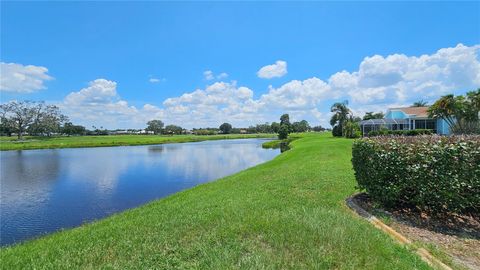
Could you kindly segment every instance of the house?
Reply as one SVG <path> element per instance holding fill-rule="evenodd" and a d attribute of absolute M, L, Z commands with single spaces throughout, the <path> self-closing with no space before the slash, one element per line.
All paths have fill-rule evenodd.
<path fill-rule="evenodd" d="M 445 120 L 441 119 L 428 118 L 428 106 L 424 107 L 414 107 L 392 108 L 388 109 L 383 119 L 376 119 L 364 120 L 360 122 L 362 134 L 367 134 L 373 130 L 379 130 L 383 128 L 386 128 L 390 130 L 402 130 L 425 129 L 431 129 L 435 134 L 446 135 L 450 134 L 449 127 Z"/>

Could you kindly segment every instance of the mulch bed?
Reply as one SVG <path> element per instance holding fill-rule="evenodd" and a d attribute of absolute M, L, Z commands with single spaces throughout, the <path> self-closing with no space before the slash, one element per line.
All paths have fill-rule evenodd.
<path fill-rule="evenodd" d="M 433 216 L 415 209 L 407 208 L 385 209 L 375 202 L 365 193 L 360 193 L 352 198 L 355 203 L 371 214 L 381 218 L 383 217 L 388 219 L 388 225 L 414 242 L 419 242 L 432 245 L 451 256 L 452 261 L 456 264 L 469 269 L 480 269 L 480 215 L 468 215 L 448 214 L 441 216 Z"/>

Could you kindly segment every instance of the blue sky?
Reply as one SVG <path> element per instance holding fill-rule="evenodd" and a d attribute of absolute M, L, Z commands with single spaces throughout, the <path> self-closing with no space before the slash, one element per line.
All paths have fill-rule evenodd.
<path fill-rule="evenodd" d="M 446 93 L 461 94 L 480 86 L 479 46 L 480 42 L 480 2 L 430 2 L 414 3 L 352 2 L 286 3 L 260 2 L 235 3 L 100 2 L 73 3 L 61 2 L 1 2 L 1 101 L 31 99 L 56 103 L 76 122 L 87 126 L 100 125 L 111 128 L 142 127 L 149 119 L 158 118 L 187 127 L 216 126 L 225 121 L 241 126 L 276 120 L 282 112 L 289 112 L 295 120 L 307 119 L 313 125 L 327 125 L 330 105 L 335 101 L 348 100 L 357 115 L 372 110 L 384 110 L 390 106 L 404 106 L 417 99 L 433 100 Z M 258 70 L 272 64 L 270 75 L 262 76 Z"/>

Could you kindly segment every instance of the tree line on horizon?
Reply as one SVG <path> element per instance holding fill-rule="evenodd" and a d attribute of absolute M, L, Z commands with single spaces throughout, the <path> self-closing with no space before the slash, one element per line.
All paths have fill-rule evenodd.
<path fill-rule="evenodd" d="M 263 133 L 280 133 L 283 124 L 288 126 L 288 133 L 295 132 L 317 131 L 318 132 L 327 130 L 320 125 L 312 127 L 310 125 L 306 120 L 290 123 L 288 114 L 283 114 L 279 122 L 277 122 L 258 124 L 244 128 L 234 127 L 228 122 L 223 123 L 217 128 L 194 128 L 190 131 L 196 135 L 232 134 L 240 134 L 244 133 L 248 134 Z M 146 130 L 158 135 L 161 134 L 167 135 L 180 134 L 185 134 L 186 130 L 177 125 L 169 125 L 165 126 L 161 120 L 156 119 L 148 122 Z"/>
<path fill-rule="evenodd" d="M 108 130 L 102 127 L 92 126 L 91 130 L 81 125 L 77 125 L 70 122 L 68 117 L 61 112 L 59 106 L 48 104 L 42 101 L 12 101 L 0 105 L 0 135 L 5 136 L 11 136 L 15 134 L 19 140 L 22 140 L 24 135 L 37 136 L 68 135 L 66 136 L 99 135 L 105 135 L 116 134 L 123 130 Z M 326 129 L 321 126 L 310 127 L 309 123 L 305 120 L 297 122 L 290 123 L 288 114 L 284 114 L 280 120 L 280 123 L 276 122 L 259 124 L 244 128 L 234 127 L 229 123 L 223 123 L 217 128 L 208 127 L 206 128 L 194 128 L 190 132 L 180 126 L 172 124 L 165 126 L 161 120 L 155 119 L 147 122 L 146 132 L 158 135 L 172 135 L 192 133 L 196 135 L 230 134 L 275 133 L 283 132 L 281 127 L 288 124 L 288 132 L 324 131 Z M 127 134 L 138 134 L 142 130 L 136 129 L 127 129 Z"/>

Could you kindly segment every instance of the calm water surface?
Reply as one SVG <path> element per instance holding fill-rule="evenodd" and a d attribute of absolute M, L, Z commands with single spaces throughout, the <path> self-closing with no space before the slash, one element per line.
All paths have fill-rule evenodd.
<path fill-rule="evenodd" d="M 240 140 L 229 140 L 143 146 L 61 149 L 16 151 L 0 151 L 1 170 L 0 223 L 0 245 L 6 245 L 32 238 L 64 228 L 69 228 L 125 210 L 199 184 L 217 179 L 269 160 L 281 152 L 277 149 L 262 149 L 261 144 L 266 140 L 258 139 L 244 139 Z"/>

